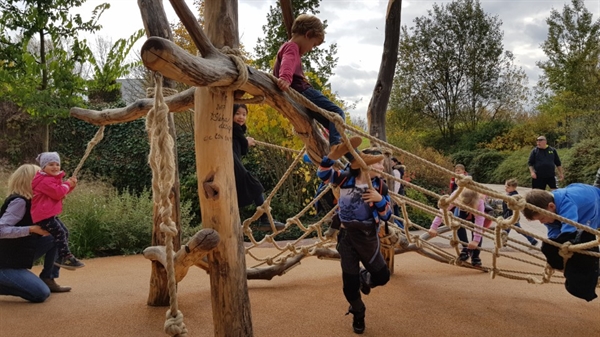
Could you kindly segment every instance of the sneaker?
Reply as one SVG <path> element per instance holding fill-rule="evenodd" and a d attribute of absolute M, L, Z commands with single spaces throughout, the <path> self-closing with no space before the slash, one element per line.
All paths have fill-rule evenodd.
<path fill-rule="evenodd" d="M 345 143 L 342 142 L 342 143 L 331 145 L 329 154 L 326 156 L 330 159 L 335 161 L 339 159 L 345 154 L 349 152 L 349 150 Z M 357 148 L 362 142 L 362 138 L 357 136 L 353 137 L 352 136 L 349 140 L 353 148 Z"/>
<path fill-rule="evenodd" d="M 461 252 L 459 256 L 459 260 L 462 261 L 467 261 L 469 258 L 469 256 L 467 252 Z"/>
<path fill-rule="evenodd" d="M 62 258 L 59 258 L 54 264 L 59 267 L 64 268 L 68 270 L 73 270 L 84 267 L 86 265 L 72 255 L 71 256 Z"/>
<path fill-rule="evenodd" d="M 480 258 L 472 258 L 472 266 L 478 268 L 482 266 L 482 263 Z"/>
<path fill-rule="evenodd" d="M 42 278 L 41 280 L 46 284 L 52 293 L 58 293 L 69 292 L 72 288 L 67 286 L 62 286 L 58 285 L 54 279 L 48 279 Z"/>
<path fill-rule="evenodd" d="M 370 276 L 369 272 L 365 269 L 361 268 L 359 273 L 360 283 L 360 291 L 365 295 L 369 295 L 371 290 L 370 282 Z"/>
<path fill-rule="evenodd" d="M 351 313 L 353 314 L 353 321 L 352 326 L 355 334 L 361 334 L 364 332 L 365 328 L 365 312 L 364 308 L 362 312 L 356 311 L 350 306 L 347 313 L 345 314 L 347 315 Z"/>
<path fill-rule="evenodd" d="M 374 155 L 362 153 L 360 153 L 360 156 L 367 166 L 377 163 L 384 159 L 386 157 L 383 155 Z M 360 164 L 357 160 L 353 160 L 350 165 L 351 169 L 358 169 L 360 168 Z"/>

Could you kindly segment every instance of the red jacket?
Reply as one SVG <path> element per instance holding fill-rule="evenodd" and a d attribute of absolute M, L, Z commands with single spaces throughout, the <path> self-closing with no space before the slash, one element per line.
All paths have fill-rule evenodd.
<path fill-rule="evenodd" d="M 33 196 L 31 203 L 31 214 L 33 223 L 37 223 L 45 219 L 58 215 L 62 212 L 62 201 L 73 189 L 70 185 L 62 180 L 65 174 L 62 170 L 58 175 L 54 176 L 49 175 L 42 171 L 38 171 L 35 176 L 32 182 Z"/>

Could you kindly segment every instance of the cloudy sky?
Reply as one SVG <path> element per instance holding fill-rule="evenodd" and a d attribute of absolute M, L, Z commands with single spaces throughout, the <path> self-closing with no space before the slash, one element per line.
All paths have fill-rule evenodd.
<path fill-rule="evenodd" d="M 388 0 L 322 0 L 319 17 L 328 21 L 326 43 L 338 43 L 338 64 L 331 79 L 332 89 L 348 102 L 358 102 L 356 109 L 348 111 L 353 118 L 364 118 L 380 65 L 384 38 L 385 18 Z M 547 26 L 545 22 L 553 8 L 561 12 L 565 4 L 570 4 L 571 0 L 480 0 L 484 11 L 499 18 L 502 22 L 505 49 L 514 52 L 516 64 L 524 69 L 533 85 L 538 78 L 539 70 L 535 63 L 546 58 L 539 46 L 547 37 Z M 107 1 L 112 7 L 104 13 L 100 22 L 104 28 L 95 35 L 113 39 L 126 38 L 138 29 L 144 28 L 136 0 L 89 0 L 76 11 L 88 16 L 96 5 Z M 241 41 L 249 52 L 253 52 L 257 39 L 263 35 L 262 28 L 266 23 L 266 16 L 270 6 L 275 6 L 277 0 L 239 0 L 239 31 Z M 434 3 L 444 4 L 450 1 L 417 0 L 411 1 L 403 0 L 402 18 L 402 26 L 412 26 L 414 18 L 426 15 Z M 600 0 L 586 0 L 585 5 L 596 21 L 600 15 Z M 168 0 L 164 0 L 163 4 L 170 22 L 179 21 Z M 193 10 L 193 0 L 186 0 L 187 5 Z"/>

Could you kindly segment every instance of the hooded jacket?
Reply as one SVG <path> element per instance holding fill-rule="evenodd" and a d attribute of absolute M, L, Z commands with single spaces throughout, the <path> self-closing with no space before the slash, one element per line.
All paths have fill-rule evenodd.
<path fill-rule="evenodd" d="M 32 187 L 34 195 L 31 202 L 31 216 L 33 223 L 37 223 L 43 220 L 59 215 L 62 211 L 62 201 L 73 189 L 70 185 L 62 180 L 65 174 L 62 170 L 58 175 L 54 176 L 49 175 L 42 171 L 38 171 L 35 176 L 32 182 Z"/>

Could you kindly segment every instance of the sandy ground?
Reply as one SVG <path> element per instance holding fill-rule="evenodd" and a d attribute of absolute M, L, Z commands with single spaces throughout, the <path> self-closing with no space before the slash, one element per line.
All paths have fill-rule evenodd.
<path fill-rule="evenodd" d="M 396 255 L 395 273 L 387 285 L 373 290 L 370 295 L 363 297 L 367 307 L 365 336 L 571 336 L 600 336 L 600 298 L 588 303 L 569 295 L 562 284 L 535 284 L 498 277 L 491 279 L 490 274 L 434 261 L 415 253 Z M 32 304 L 15 297 L 0 296 L 0 337 L 55 336 L 166 336 L 163 329 L 166 307 L 150 307 L 146 305 L 149 287 L 150 262 L 138 255 L 85 260 L 86 267 L 77 271 L 63 271 L 58 283 L 74 287 L 71 293 L 53 294 L 44 304 Z M 347 305 L 343 296 L 339 262 L 311 257 L 303 260 L 301 264 L 284 275 L 270 281 L 252 280 L 248 283 L 251 305 L 254 336 L 352 336 L 351 315 L 345 316 Z M 190 336 L 213 336 L 209 276 L 203 271 L 194 267 L 179 285 L 179 306 Z M 536 258 L 510 249 L 504 249 L 499 264 L 500 268 L 530 272 L 540 272 L 537 268 L 513 258 L 531 260 Z M 523 222 L 525 228 L 544 235 L 545 231 L 542 225 Z M 483 266 L 491 266 L 491 254 L 482 254 Z M 276 251 L 271 248 L 260 248 L 261 254 L 270 255 Z M 526 242 L 518 233 L 512 232 L 510 237 Z M 530 249 L 536 257 L 542 253 Z M 483 247 L 491 247 L 490 239 Z M 249 257 L 246 265 L 254 265 Z M 32 270 L 39 273 L 39 265 Z"/>
<path fill-rule="evenodd" d="M 491 279 L 488 273 L 439 263 L 414 253 L 397 256 L 394 275 L 386 286 L 374 289 L 364 300 L 367 306 L 366 329 L 364 336 L 454 336 L 459 335 L 500 336 L 600 336 L 600 300 L 586 302 L 569 295 L 561 284 L 532 285 L 526 282 L 500 278 Z M 74 272 L 64 271 L 59 282 L 74 287 L 71 293 L 53 294 L 44 304 L 31 304 L 14 297 L 0 296 L 0 336 L 166 336 L 163 330 L 166 307 L 150 307 L 146 305 L 149 286 L 150 263 L 141 256 L 129 256 L 85 260 L 86 267 Z M 347 306 L 341 291 L 341 282 L 339 262 L 306 258 L 300 265 L 281 277 L 277 277 L 270 281 L 249 280 L 249 293 L 251 304 L 254 336 L 352 336 L 351 316 L 344 316 Z M 179 304 L 190 336 L 213 336 L 213 325 L 211 312 L 209 276 L 195 267 L 179 285 Z M 524 265 L 515 260 L 505 259 L 502 267 L 522 270 Z M 490 254 L 483 257 L 484 265 L 490 265 Z M 508 253 L 523 257 L 522 253 Z"/>

